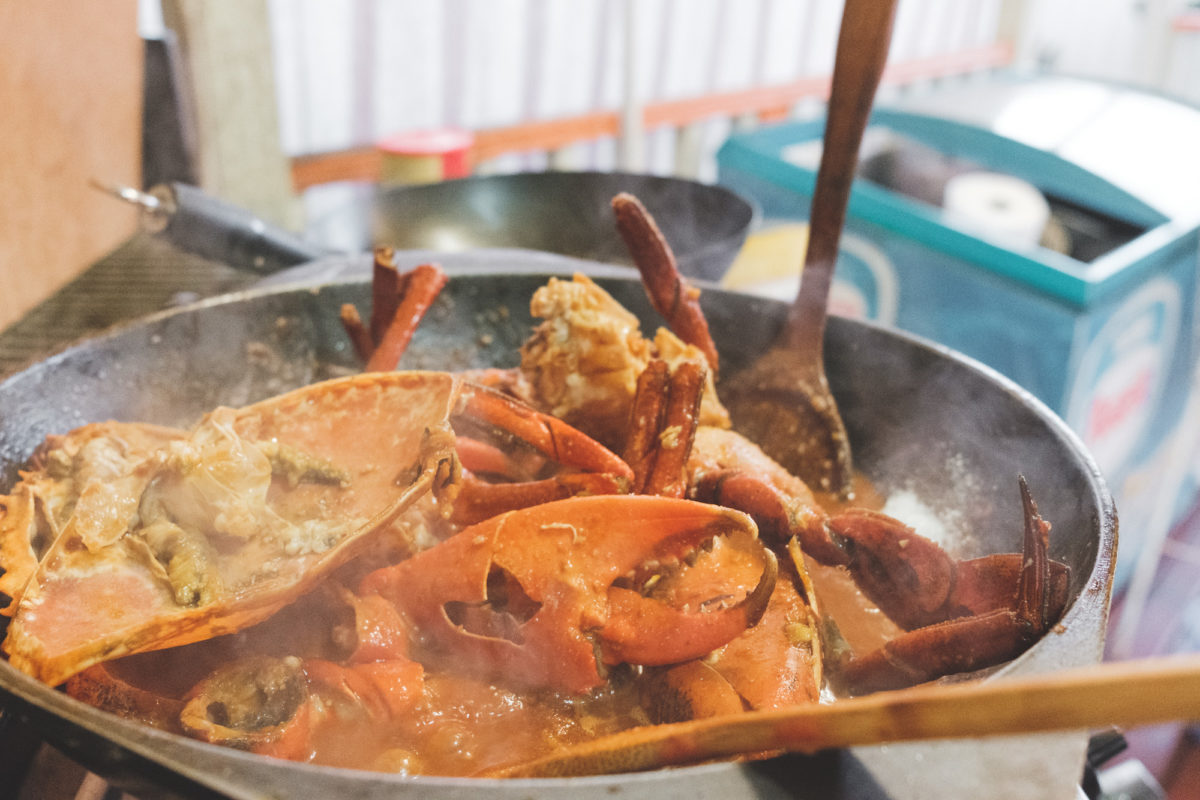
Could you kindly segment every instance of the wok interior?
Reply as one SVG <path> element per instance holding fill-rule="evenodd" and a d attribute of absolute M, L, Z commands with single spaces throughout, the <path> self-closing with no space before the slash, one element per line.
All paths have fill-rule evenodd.
<path fill-rule="evenodd" d="M 1021 521 L 1017 474 L 1026 475 L 1043 515 L 1053 523 L 1050 555 L 1071 565 L 1073 603 L 1110 560 L 1100 556 L 1112 546 L 1115 525 L 1106 491 L 1089 458 L 1062 424 L 1028 395 L 954 354 L 863 324 L 833 317 L 827 335 L 828 373 L 852 439 L 857 466 L 885 493 L 908 488 L 966 536 L 969 551 L 1019 550 Z M 358 366 L 338 322 L 338 310 L 344 301 L 367 305 L 369 285 L 348 281 L 309 289 L 278 289 L 225 298 L 156 317 L 77 346 L 0 383 L 0 484 L 7 489 L 16 479 L 16 471 L 46 435 L 107 418 L 187 425 L 218 404 L 242 405 Z M 545 282 L 545 274 L 455 275 L 418 332 L 401 368 L 453 370 L 484 365 L 511 366 L 533 323 L 527 311 L 532 291 Z M 772 342 L 786 310 L 779 302 L 709 289 L 702 298 L 729 377 Z M 599 282 L 641 319 L 648 333 L 660 324 L 636 279 L 599 278 Z"/>
<path fill-rule="evenodd" d="M 856 467 L 885 493 L 910 489 L 963 539 L 964 555 L 1019 549 L 1021 525 L 1017 475 L 1026 475 L 1043 515 L 1052 522 L 1051 555 L 1072 566 L 1075 593 L 1090 576 L 1100 547 L 1104 492 L 1087 457 L 1057 419 L 1020 390 L 950 353 L 872 326 L 833 317 L 827 335 L 827 371 L 851 436 Z M 0 389 L 0 486 L 12 486 L 18 469 L 45 436 L 104 418 L 187 426 L 218 404 L 241 405 L 357 367 L 337 318 L 343 301 L 367 305 L 369 286 L 349 281 L 309 290 L 283 289 L 234 297 L 167 314 L 82 344 L 7 380 Z M 528 315 L 529 297 L 547 276 L 541 274 L 457 275 L 422 325 L 401 368 L 454 370 L 482 366 L 512 366 L 534 322 Z M 710 289 L 702 295 L 727 378 L 772 342 L 786 308 L 780 302 Z M 647 332 L 661 324 L 636 279 L 601 279 L 601 284 L 642 319 Z"/>

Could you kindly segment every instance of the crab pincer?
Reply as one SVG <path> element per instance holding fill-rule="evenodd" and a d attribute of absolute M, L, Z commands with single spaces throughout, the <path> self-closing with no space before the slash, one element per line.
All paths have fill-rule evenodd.
<path fill-rule="evenodd" d="M 1024 515 L 1023 553 L 995 554 L 956 563 L 937 546 L 883 515 L 864 512 L 832 518 L 830 524 L 847 537 L 848 547 L 854 553 L 849 568 L 859 586 L 895 621 L 908 630 L 877 650 L 848 658 L 840 667 L 839 678 L 856 693 L 904 687 L 948 674 L 985 668 L 1016 657 L 1047 631 L 1066 609 L 1070 571 L 1066 565 L 1047 558 L 1049 523 L 1041 517 L 1023 476 L 1019 481 Z"/>
<path fill-rule="evenodd" d="M 757 536 L 752 520 L 740 512 L 685 500 L 646 496 L 597 496 L 571 498 L 504 514 L 467 528 L 426 552 L 368 575 L 359 587 L 359 594 L 378 594 L 391 601 L 419 634 L 413 656 L 427 664 L 450 663 L 467 674 L 524 688 L 548 688 L 578 693 L 603 685 L 606 665 L 629 661 L 646 664 L 676 663 L 702 656 L 737 636 L 759 619 L 774 585 L 774 559 L 763 550 L 760 573 L 753 585 L 724 586 L 713 590 L 724 602 L 702 603 L 690 609 L 672 607 L 620 582 L 640 568 L 676 564 L 717 536 Z"/>

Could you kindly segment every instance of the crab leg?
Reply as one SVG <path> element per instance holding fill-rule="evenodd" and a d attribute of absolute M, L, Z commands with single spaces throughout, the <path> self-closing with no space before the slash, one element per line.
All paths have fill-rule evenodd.
<path fill-rule="evenodd" d="M 671 374 L 665 361 L 657 359 L 650 362 L 639 378 L 631 415 L 631 433 L 626 448 L 626 459 L 634 468 L 636 489 L 639 493 L 673 497 L 684 497 L 688 484 L 686 466 L 698 425 L 700 405 L 705 384 L 706 372 L 703 365 L 694 361 L 681 362 Z"/>
<path fill-rule="evenodd" d="M 180 723 L 185 733 L 202 740 L 279 758 L 299 760 L 307 753 L 315 712 L 300 659 L 259 656 L 227 664 L 199 683 L 189 694 L 179 716 Z"/>
<path fill-rule="evenodd" d="M 325 687 L 343 695 L 356 705 L 364 708 L 374 717 L 384 719 L 400 715 L 412 709 L 421 700 L 425 674 L 423 668 L 419 663 L 405 659 L 357 663 L 345 666 L 321 659 L 308 659 L 303 662 L 303 668 L 311 683 L 318 687 Z"/>
<path fill-rule="evenodd" d="M 698 478 L 693 489 L 696 498 L 739 509 L 751 515 L 764 537 L 777 542 L 785 542 L 794 536 L 798 538 L 804 553 L 827 565 L 838 565 L 846 563 L 848 556 L 826 525 L 826 518 L 819 510 L 811 496 L 797 496 L 784 492 L 760 475 L 749 473 L 742 469 L 728 469 L 706 473 Z"/>
<path fill-rule="evenodd" d="M 144 706 L 158 714 L 173 714 L 168 729 L 180 729 L 192 737 L 276 757 L 304 760 L 310 756 L 315 732 L 346 704 L 365 714 L 365 724 L 385 723 L 412 710 L 423 697 L 424 668 L 407 657 L 409 628 L 393 606 L 377 595 L 358 597 L 335 583 L 328 583 L 327 597 L 342 596 L 354 612 L 354 648 L 342 664 L 318 657 L 244 655 L 211 671 L 190 690 L 182 701 L 145 696 L 104 673 L 105 665 L 93 667 L 67 681 L 68 692 L 90 700 L 98 692 L 115 696 L 104 707 L 114 711 L 114 702 Z M 253 649 L 252 639 L 242 644 Z"/>
<path fill-rule="evenodd" d="M 1052 612 L 1051 566 L 1048 556 L 1048 537 L 1051 525 L 1040 516 L 1025 479 L 1022 475 L 1019 482 L 1024 514 L 1024 529 L 1023 550 L 1025 565 L 1021 571 L 1017 594 L 1016 614 L 1019 621 L 1028 628 L 1030 637 L 1035 638 L 1045 632 L 1049 625 Z"/>
<path fill-rule="evenodd" d="M 740 509 L 752 516 L 766 540 L 780 543 L 797 536 L 805 554 L 823 564 L 846 567 L 861 591 L 900 627 L 909 630 L 959 617 L 1013 607 L 1015 588 L 1023 573 L 1025 557 L 1018 553 L 999 554 L 958 562 L 937 545 L 895 518 L 869 509 L 853 508 L 827 518 L 805 484 L 784 471 L 758 448 L 735 433 L 701 428 L 691 469 L 693 498 Z M 1050 619 L 1066 602 L 1068 570 L 1064 564 L 1046 559 L 1033 575 L 1047 574 L 1049 612 L 1039 615 Z M 1044 556 L 1044 545 L 1038 547 L 1034 537 L 1045 538 L 1044 521 L 1026 532 L 1026 551 Z M 1039 521 L 1034 505 L 1026 509 L 1027 519 Z M 1034 587 L 1026 596 L 1041 596 L 1041 588 Z"/>
<path fill-rule="evenodd" d="M 713 667 L 737 692 L 749 709 L 777 708 L 818 701 L 823 679 L 823 658 L 819 632 L 820 628 L 818 609 L 801 555 L 792 540 L 788 545 L 784 579 L 778 580 L 766 612 L 759 623 L 706 659 Z"/>
<path fill-rule="evenodd" d="M 448 280 L 447 275 L 435 265 L 425 264 L 417 267 L 404 278 L 404 294 L 385 332 L 364 369 L 369 372 L 395 369 L 421 320 Z"/>
<path fill-rule="evenodd" d="M 371 311 L 369 328 L 362 320 L 356 308 L 351 304 L 344 304 L 340 311 L 341 321 L 360 359 L 364 362 L 369 360 L 377 345 L 382 339 L 389 323 L 394 316 L 404 289 L 402 280 L 395 265 L 393 248 L 388 247 L 375 248 L 373 263 Z"/>
<path fill-rule="evenodd" d="M 462 393 L 460 405 L 455 411 L 455 421 L 483 423 L 499 428 L 558 463 L 590 472 L 607 474 L 627 480 L 633 479 L 633 473 L 628 464 L 590 437 L 555 417 L 540 413 L 532 408 L 499 392 L 480 386 L 472 385 Z"/>
<path fill-rule="evenodd" d="M 744 699 L 724 676 L 703 660 L 693 660 L 665 669 L 649 673 L 642 680 L 641 700 L 651 721 L 656 724 L 673 723 L 745 712 Z"/>
<path fill-rule="evenodd" d="M 866 509 L 851 509 L 830 518 L 827 526 L 839 536 L 848 557 L 844 561 L 859 588 L 902 628 L 911 629 L 933 624 L 958 615 L 947 607 L 953 604 L 952 594 L 955 587 L 956 563 L 937 543 L 919 535 L 910 527 L 890 516 Z M 1009 586 L 1008 595 L 1013 596 L 1014 588 Z"/>
<path fill-rule="evenodd" d="M 374 249 L 372 271 L 372 299 L 369 329 L 371 340 L 377 344 L 383 339 L 387 329 L 396 314 L 401 298 L 405 292 L 405 278 L 400 274 L 396 264 L 394 250 L 388 246 Z"/>
<path fill-rule="evenodd" d="M 183 701 L 136 686 L 116 676 L 107 670 L 108 664 L 99 664 L 80 672 L 67 681 L 64 688 L 68 696 L 127 719 L 134 719 L 165 730 L 176 731 L 179 725 L 179 715 L 184 705 Z"/>
<path fill-rule="evenodd" d="M 652 468 L 658 437 L 661 430 L 664 411 L 670 381 L 669 368 L 666 362 L 660 359 L 651 360 L 638 377 L 637 386 L 631 408 L 630 428 L 624 451 L 624 460 L 633 468 L 635 492 L 643 493 Z"/>
<path fill-rule="evenodd" d="M 371 311 L 369 324 L 365 324 L 356 308 L 350 304 L 343 305 L 340 311 L 341 322 L 357 354 L 366 364 L 366 372 L 395 370 L 417 327 L 449 278 L 436 264 L 423 264 L 403 274 L 397 272 L 392 248 L 376 248 L 373 266 Z"/>
<path fill-rule="evenodd" d="M 824 564 L 843 565 L 849 560 L 843 544 L 827 524 L 827 518 L 809 487 L 802 481 L 789 473 L 746 438 L 732 431 L 703 427 L 698 430 L 692 458 L 688 467 L 692 481 L 691 495 L 696 499 L 739 509 L 753 516 L 763 538 L 774 544 L 782 544 L 797 536 L 804 553 Z"/>
<path fill-rule="evenodd" d="M 368 361 L 375 348 L 375 344 L 361 318 L 357 309 L 352 304 L 346 303 L 341 307 L 339 317 L 345 331 L 350 339 L 356 354 L 363 362 Z"/>
<path fill-rule="evenodd" d="M 1019 611 L 1029 627 L 1044 631 L 1047 620 L 1057 616 L 1065 604 L 1070 568 L 1048 559 L 1046 535 L 1050 525 L 1041 518 L 1031 499 L 1023 506 L 1026 530 L 1023 554 L 997 554 L 964 561 L 955 561 L 942 548 L 892 517 L 858 508 L 835 516 L 827 523 L 849 557 L 845 563 L 859 588 L 890 618 L 907 631 L 960 617 L 983 614 L 999 609 L 1018 611 L 1015 600 L 1026 605 Z M 1022 488 L 1022 496 L 1028 497 L 1028 488 Z"/>
<path fill-rule="evenodd" d="M 701 400 L 706 376 L 705 366 L 697 362 L 686 361 L 679 364 L 671 375 L 668 396 L 652 470 L 648 476 L 644 492 L 673 497 L 684 497 L 687 487 L 686 463 L 690 454 L 698 425 Z"/>
<path fill-rule="evenodd" d="M 682 340 L 699 348 L 704 354 L 714 374 L 718 371 L 719 357 L 698 301 L 699 291 L 688 285 L 678 270 L 674 254 L 657 225 L 641 202 L 631 194 L 621 192 L 611 201 L 618 229 L 641 275 L 652 304 L 667 320 L 670 327 Z"/>
<path fill-rule="evenodd" d="M 692 661 L 652 673 L 642 694 L 648 710 L 655 722 L 670 722 L 750 709 L 776 708 L 818 701 L 822 679 L 822 662 L 819 617 L 802 555 L 794 538 L 780 555 L 780 577 L 775 582 L 762 615 L 754 625 L 698 661 Z M 723 573 L 740 566 L 726 555 L 718 560 Z M 690 581 L 696 572 L 704 573 L 695 568 L 683 574 L 682 581 Z"/>
<path fill-rule="evenodd" d="M 824 564 L 845 567 L 863 594 L 900 627 L 909 632 L 879 652 L 861 657 L 845 674 L 862 677 L 865 686 L 882 674 L 895 686 L 955 671 L 980 668 L 1013 657 L 1064 611 L 1069 591 L 1069 568 L 1048 558 L 1047 552 L 1049 524 L 1039 516 L 1024 480 L 1020 480 L 1025 522 L 1024 553 L 997 554 L 958 562 L 936 544 L 890 516 L 866 509 L 851 509 L 827 518 L 804 483 L 789 474 L 754 445 L 733 432 L 701 428 L 690 466 L 693 498 L 740 509 L 753 517 L 764 539 L 776 544 L 796 538 L 805 554 Z"/>

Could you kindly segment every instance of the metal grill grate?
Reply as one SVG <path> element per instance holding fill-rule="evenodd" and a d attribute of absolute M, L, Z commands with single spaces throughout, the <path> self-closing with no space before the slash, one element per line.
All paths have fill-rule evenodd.
<path fill-rule="evenodd" d="M 173 305 L 247 287 L 262 277 L 181 252 L 165 241 L 148 234 L 139 234 L 97 262 L 0 334 L 0 376 L 9 374 L 34 361 L 47 356 L 74 341 L 119 323 L 135 319 Z"/>

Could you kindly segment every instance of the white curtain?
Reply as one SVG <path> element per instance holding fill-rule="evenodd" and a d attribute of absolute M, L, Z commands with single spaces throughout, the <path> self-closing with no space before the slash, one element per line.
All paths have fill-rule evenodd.
<path fill-rule="evenodd" d="M 290 155 L 368 144 L 395 131 L 444 126 L 478 129 L 622 108 L 629 99 L 641 104 L 791 81 L 830 73 L 842 4 L 828 0 L 373 0 L 331 3 L 320 0 L 270 0 L 283 144 Z M 898 13 L 891 60 L 922 59 L 993 43 L 1001 0 L 903 0 Z M 646 169 L 657 172 L 673 171 L 672 133 L 651 133 L 646 140 Z M 615 157 L 613 142 L 583 144 L 573 156 L 577 168 L 609 168 Z M 514 157 L 498 169 L 539 168 L 545 156 Z M 728 121 L 718 121 L 704 134 L 712 151 L 728 131 Z M 626 97 L 624 77 L 628 54 L 637 66 L 632 98 Z M 627 31 L 632 30 L 634 52 L 626 54 Z M 634 15 L 628 28 L 625 13 Z"/>

